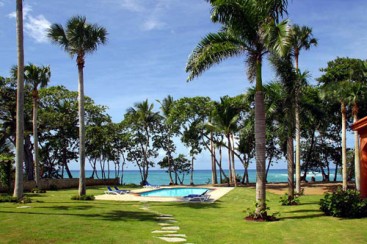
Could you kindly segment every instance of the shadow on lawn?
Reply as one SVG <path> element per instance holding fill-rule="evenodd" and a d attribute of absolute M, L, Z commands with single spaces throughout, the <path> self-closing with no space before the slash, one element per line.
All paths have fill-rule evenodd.
<path fill-rule="evenodd" d="M 46 209 L 63 210 L 67 211 L 68 210 L 87 210 L 93 208 L 93 206 L 87 205 L 71 206 L 62 205 L 60 206 L 53 206 L 43 207 L 41 206 L 36 208 Z"/>
<path fill-rule="evenodd" d="M 158 215 L 153 213 L 136 211 L 112 210 L 108 210 L 104 212 L 100 213 L 83 213 L 82 211 L 88 210 L 95 207 L 87 205 L 71 206 L 62 205 L 58 206 L 40 207 L 30 208 L 25 211 L 16 211 L 12 210 L 8 211 L 0 210 L 0 215 L 1 213 L 8 214 L 13 214 L 32 215 L 36 216 L 38 215 L 61 216 L 79 217 L 82 218 L 98 219 L 108 221 L 127 221 L 131 220 L 144 221 L 150 221 L 155 222 Z M 51 209 L 54 211 L 60 211 L 58 212 L 36 212 L 37 209 L 48 210 L 46 209 Z"/>
<path fill-rule="evenodd" d="M 322 213 L 318 213 L 316 214 L 310 214 L 306 215 L 294 216 L 282 217 L 278 218 L 281 220 L 292 219 L 310 219 L 320 217 L 326 216 Z"/>
<path fill-rule="evenodd" d="M 157 215 L 151 213 L 143 212 L 129 211 L 115 210 L 108 212 L 104 214 L 89 214 L 67 213 L 59 213 L 33 212 L 24 212 L 8 211 L 4 211 L 0 210 L 0 213 L 16 214 L 33 215 L 38 215 L 61 216 L 72 216 L 86 218 L 91 218 L 100 219 L 108 221 L 127 221 L 131 220 L 146 221 L 151 221 L 155 222 L 156 220 Z"/>

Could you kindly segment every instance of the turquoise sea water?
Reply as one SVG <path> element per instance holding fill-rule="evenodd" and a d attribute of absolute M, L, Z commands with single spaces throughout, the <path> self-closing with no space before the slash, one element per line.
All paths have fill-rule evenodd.
<path fill-rule="evenodd" d="M 153 185 L 169 185 L 169 177 L 167 172 L 163 170 L 150 170 L 148 177 L 148 182 Z M 270 169 L 268 175 L 267 180 L 269 183 L 274 182 L 288 182 L 288 176 L 287 169 Z M 130 184 L 128 183 L 140 184 L 141 178 L 138 170 L 125 170 L 122 179 L 122 184 Z M 195 170 L 194 173 L 194 184 L 206 184 L 211 182 L 211 170 Z M 310 181 L 311 177 L 315 177 L 316 181 L 321 181 L 322 177 L 321 173 L 314 173 L 310 172 L 307 176 L 307 180 Z M 256 182 L 256 170 L 252 169 L 249 169 L 249 179 L 251 183 Z M 78 178 L 79 176 L 79 170 L 71 170 L 73 177 Z M 185 175 L 184 184 L 190 184 L 190 175 Z M 92 170 L 86 170 L 86 178 L 90 177 L 92 174 Z M 243 173 L 243 170 L 237 170 L 236 173 L 242 177 Z M 115 174 L 111 170 L 109 178 L 115 178 Z M 335 174 L 331 173 L 329 178 L 332 180 L 334 179 L 334 175 Z M 337 179 L 339 182 L 342 178 L 338 173 Z M 225 170 L 225 171 L 228 176 L 228 171 Z M 331 172 L 335 172 L 332 169 Z M 119 177 L 121 178 L 121 174 Z M 218 176 L 219 178 L 219 171 Z"/>

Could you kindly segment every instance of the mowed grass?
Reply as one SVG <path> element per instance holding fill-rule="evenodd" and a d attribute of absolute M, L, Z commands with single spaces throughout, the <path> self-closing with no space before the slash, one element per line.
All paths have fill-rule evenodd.
<path fill-rule="evenodd" d="M 244 220 L 247 208 L 254 208 L 255 190 L 241 187 L 232 191 L 213 204 L 203 203 L 153 203 L 102 201 L 71 201 L 70 197 L 76 194 L 77 190 L 69 190 L 49 191 L 45 194 L 29 195 L 34 202 L 25 205 L 31 208 L 17 208 L 25 204 L 0 203 L 0 243 L 165 243 L 150 232 L 161 229 L 156 219 L 159 213 L 172 215 L 177 220 L 177 224 L 180 228 L 179 233 L 187 235 L 187 242 L 192 243 L 367 243 L 367 219 L 342 219 L 324 216 L 319 210 L 318 201 L 323 196 L 301 196 L 301 205 L 295 206 L 280 206 L 278 195 L 268 193 L 270 212 L 280 212 L 279 221 L 273 222 L 249 222 Z M 103 194 L 104 187 L 88 189 L 88 194 Z M 141 210 L 142 206 L 149 207 L 150 211 Z"/>

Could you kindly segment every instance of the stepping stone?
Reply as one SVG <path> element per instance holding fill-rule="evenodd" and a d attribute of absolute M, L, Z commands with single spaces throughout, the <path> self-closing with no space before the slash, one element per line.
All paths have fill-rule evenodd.
<path fill-rule="evenodd" d="M 18 206 L 20 207 L 16 207 L 20 209 L 31 208 L 31 206 Z"/>
<path fill-rule="evenodd" d="M 173 215 L 165 214 L 161 214 L 160 217 L 173 217 Z"/>
<path fill-rule="evenodd" d="M 177 221 L 173 219 L 168 219 L 170 220 L 166 220 L 166 222 L 171 223 L 177 223 Z"/>
<path fill-rule="evenodd" d="M 162 230 L 178 230 L 181 228 L 178 226 L 170 226 L 166 227 L 162 227 Z"/>
<path fill-rule="evenodd" d="M 154 234 L 170 234 L 177 233 L 177 231 L 171 230 L 156 230 L 151 232 Z"/>
<path fill-rule="evenodd" d="M 179 237 L 186 238 L 186 234 L 168 234 L 164 235 L 164 237 Z"/>
<path fill-rule="evenodd" d="M 175 220 L 173 219 L 175 218 L 171 217 L 159 216 L 161 217 L 156 217 L 156 219 L 163 220 Z"/>
<path fill-rule="evenodd" d="M 169 226 L 173 224 L 168 223 L 158 223 L 158 225 L 163 226 Z"/>
<path fill-rule="evenodd" d="M 186 240 L 185 238 L 173 237 L 160 237 L 158 238 L 167 242 L 177 243 L 178 242 L 185 242 Z"/>

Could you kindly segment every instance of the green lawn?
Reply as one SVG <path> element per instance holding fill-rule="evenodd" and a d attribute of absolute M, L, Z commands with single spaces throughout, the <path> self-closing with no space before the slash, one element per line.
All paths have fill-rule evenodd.
<path fill-rule="evenodd" d="M 321 196 L 302 196 L 300 206 L 279 206 L 279 196 L 268 193 L 270 212 L 280 212 L 280 221 L 274 222 L 257 223 L 244 221 L 245 210 L 253 206 L 255 190 L 246 188 L 237 188 L 213 204 L 187 203 L 151 203 L 100 201 L 71 201 L 70 197 L 76 194 L 77 190 L 69 190 L 49 191 L 45 194 L 31 195 L 33 202 L 25 205 L 32 208 L 17 208 L 25 204 L 0 203 L 0 243 L 166 243 L 154 237 L 156 236 L 150 232 L 160 229 L 156 218 L 159 213 L 172 215 L 177 220 L 177 224 L 180 228 L 179 233 L 187 234 L 187 242 L 194 243 L 367 243 L 367 219 L 341 219 L 324 216 L 318 209 L 318 202 Z M 106 188 L 88 189 L 88 194 L 102 194 Z M 149 207 L 149 211 L 142 210 L 141 207 Z"/>

